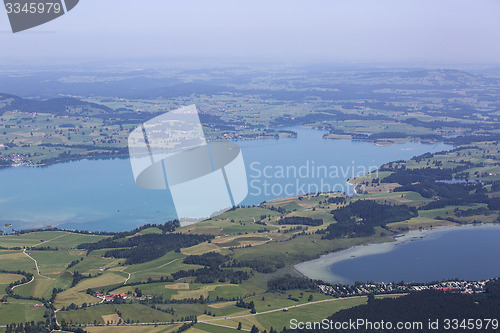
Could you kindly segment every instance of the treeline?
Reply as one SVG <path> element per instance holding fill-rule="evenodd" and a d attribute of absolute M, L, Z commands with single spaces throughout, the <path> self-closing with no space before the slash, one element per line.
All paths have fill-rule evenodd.
<path fill-rule="evenodd" d="M 421 207 L 418 209 L 425 210 L 429 210 L 441 208 L 452 205 L 461 205 L 475 203 L 487 203 L 494 202 L 490 207 L 495 207 L 494 199 L 491 199 L 485 194 L 486 190 L 480 183 L 473 183 L 449 184 L 438 182 L 425 182 L 423 183 L 401 186 L 394 189 L 394 192 L 402 192 L 411 191 L 419 193 L 422 196 L 426 198 L 435 198 L 436 200 L 432 201 Z"/>
<path fill-rule="evenodd" d="M 219 268 L 223 269 L 232 268 L 241 268 L 245 267 L 253 269 L 261 273 L 271 273 L 276 271 L 276 270 L 284 267 L 284 261 L 277 257 L 269 258 L 265 258 L 257 260 L 237 260 L 232 257 L 232 255 L 225 255 L 215 252 L 209 252 L 201 255 L 191 255 L 186 257 L 183 262 L 186 264 L 192 264 L 199 265 L 211 268 Z M 194 273 L 194 270 L 190 270 L 189 273 Z M 185 272 L 182 277 L 187 276 Z"/>
<path fill-rule="evenodd" d="M 174 232 L 176 227 L 177 228 L 181 226 L 180 222 L 177 220 L 169 221 L 162 224 L 158 224 L 148 223 L 134 229 L 127 231 L 114 232 L 110 231 L 98 231 L 78 230 L 64 229 L 53 227 L 55 228 L 45 228 L 29 229 L 15 230 L 15 233 L 21 234 L 27 234 L 35 232 L 50 231 L 59 231 L 70 232 L 75 234 L 92 235 L 109 236 L 113 236 L 113 239 L 123 238 L 125 237 L 134 235 L 139 232 L 145 229 L 153 228 L 157 228 L 164 232 Z"/>
<path fill-rule="evenodd" d="M 500 210 L 500 197 L 494 197 L 496 198 L 491 198 L 488 203 L 488 209 L 493 210 Z"/>
<path fill-rule="evenodd" d="M 246 308 L 251 310 L 255 310 L 255 305 L 253 301 L 247 302 L 246 302 L 242 299 L 240 299 L 240 300 L 236 302 L 235 306 L 243 308 Z"/>
<path fill-rule="evenodd" d="M 212 267 L 217 267 L 229 260 L 230 256 L 225 256 L 219 253 L 215 252 L 210 252 L 200 255 L 189 255 L 182 261 L 186 264 L 191 264 Z"/>
<path fill-rule="evenodd" d="M 36 247 L 31 247 L 27 248 L 28 250 L 33 251 L 58 251 L 59 249 L 58 247 L 44 246 L 38 246 Z"/>
<path fill-rule="evenodd" d="M 323 224 L 323 220 L 321 219 L 314 219 L 310 217 L 306 217 L 295 216 L 291 217 L 285 217 L 278 220 L 278 224 L 281 225 L 304 225 L 315 226 L 319 226 Z"/>
<path fill-rule="evenodd" d="M 60 148 L 87 149 L 88 151 L 95 150 L 101 150 L 117 152 L 123 153 L 127 153 L 128 149 L 128 148 L 124 147 L 102 146 L 93 145 L 79 144 L 73 144 L 75 145 L 67 144 L 57 144 L 47 143 L 43 143 L 38 146 L 45 147 L 49 147 Z M 68 154 L 68 151 L 64 153 Z"/>
<path fill-rule="evenodd" d="M 180 227 L 180 222 L 177 220 L 173 220 L 167 222 L 163 224 L 153 224 L 149 223 L 141 226 L 137 228 L 127 231 L 111 233 L 113 235 L 112 239 L 114 240 L 134 235 L 146 229 L 153 228 L 158 228 L 164 233 L 174 232 L 176 228 Z"/>
<path fill-rule="evenodd" d="M 293 276 L 289 274 L 285 274 L 287 275 L 271 278 L 267 283 L 267 290 L 270 291 L 300 290 L 314 290 L 318 289 L 318 282 L 308 278 L 300 277 Z"/>
<path fill-rule="evenodd" d="M 99 231 L 77 230 L 63 229 L 55 227 L 51 228 L 39 228 L 29 229 L 15 230 L 15 233 L 22 234 L 26 234 L 35 232 L 58 231 L 68 232 L 80 234 L 91 235 L 98 235 L 113 236 L 113 239 L 123 238 L 129 236 L 134 235 L 139 232 L 145 229 L 152 228 L 157 228 L 165 232 L 171 232 L 175 231 L 175 228 L 180 227 L 180 222 L 177 220 L 173 220 L 167 222 L 163 224 L 153 224 L 149 223 L 128 231 L 119 232 Z"/>
<path fill-rule="evenodd" d="M 247 267 L 255 269 L 258 273 L 272 273 L 281 268 L 285 266 L 284 262 L 280 258 L 274 257 L 266 257 L 265 259 L 255 260 L 234 260 L 226 266 L 231 267 Z"/>
<path fill-rule="evenodd" d="M 327 199 L 327 203 L 336 204 L 342 204 L 346 203 L 347 199 L 348 198 L 340 196 L 338 197 L 330 197 Z"/>
<path fill-rule="evenodd" d="M 52 332 L 52 329 L 48 323 L 41 321 L 37 322 L 31 321 L 32 322 L 19 323 L 15 323 L 6 325 L 4 333 L 47 333 Z M 77 330 L 72 332 L 80 332 L 82 333 L 87 332 L 82 329 Z M 56 328 L 55 326 L 52 328 Z"/>
<path fill-rule="evenodd" d="M 337 223 L 329 225 L 326 229 L 326 235 L 322 238 L 331 239 L 338 238 L 346 236 L 351 237 L 363 237 L 372 235 L 375 231 L 374 226 L 384 226 L 388 223 L 397 222 L 409 219 L 418 215 L 417 209 L 406 205 L 391 205 L 381 204 L 371 200 L 360 200 L 349 203 L 349 205 L 330 211 Z"/>
<path fill-rule="evenodd" d="M 124 239 L 117 239 L 109 238 L 101 240 L 95 243 L 85 243 L 78 245 L 78 249 L 85 249 L 91 251 L 100 249 L 113 248 L 105 253 L 104 257 L 126 258 L 126 264 L 134 264 L 146 262 L 158 258 L 171 251 L 180 251 L 181 248 L 193 246 L 206 241 L 213 239 L 213 235 L 184 234 L 180 233 L 169 233 L 167 234 L 152 234 L 140 235 Z"/>
<path fill-rule="evenodd" d="M 83 261 L 83 257 L 80 259 L 73 260 L 70 264 L 67 264 L 69 265 L 65 268 L 68 269 L 74 266 L 80 262 L 82 259 Z"/>
<path fill-rule="evenodd" d="M 13 295 L 13 293 L 12 288 L 17 285 L 23 284 L 29 281 L 33 278 L 33 274 L 24 271 L 18 270 L 16 271 L 0 270 L 1 275 L 2 274 L 13 274 L 25 276 L 22 279 L 11 283 L 5 288 L 6 295 L 2 298 L 2 302 L 9 294 L 9 296 Z"/>
<path fill-rule="evenodd" d="M 431 167 L 415 169 L 407 169 L 403 167 L 403 168 L 398 169 L 390 175 L 382 179 L 381 182 L 386 183 L 398 183 L 402 185 L 409 185 L 413 183 L 419 182 L 441 180 L 451 180 L 453 177 L 453 170 L 449 168 L 431 168 Z M 390 169 L 388 166 L 386 169 Z"/>
<path fill-rule="evenodd" d="M 491 214 L 490 210 L 484 207 L 481 207 L 473 209 L 462 210 L 457 207 L 454 211 L 454 214 L 458 217 L 468 217 L 476 215 L 487 215 Z"/>
<path fill-rule="evenodd" d="M 419 193 L 422 197 L 427 198 L 431 198 L 435 197 L 449 199 L 459 198 L 462 199 L 470 195 L 470 192 L 478 188 L 476 184 L 462 183 L 450 184 L 439 182 L 430 181 L 421 183 L 401 186 L 397 187 L 392 191 L 397 192 L 402 192 L 411 191 Z"/>
<path fill-rule="evenodd" d="M 239 284 L 243 281 L 248 279 L 252 276 L 249 272 L 238 270 L 226 269 L 222 269 L 218 267 L 203 267 L 205 268 L 186 270 L 181 270 L 171 274 L 175 280 L 180 278 L 187 277 L 195 277 L 195 282 L 205 284 L 219 282 L 226 282 L 228 281 L 233 284 Z"/>
<path fill-rule="evenodd" d="M 77 271 L 74 271 L 72 275 L 72 282 L 71 287 L 74 287 L 77 283 L 86 278 L 90 278 L 92 277 L 90 273 L 89 274 L 85 276 Z"/>

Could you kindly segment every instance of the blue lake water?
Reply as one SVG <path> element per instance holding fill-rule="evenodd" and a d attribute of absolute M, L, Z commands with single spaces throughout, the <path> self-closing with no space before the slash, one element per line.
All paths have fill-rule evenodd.
<path fill-rule="evenodd" d="M 428 282 L 456 278 L 466 280 L 482 280 L 500 276 L 500 225 L 480 225 L 478 226 L 467 226 L 440 228 L 430 231 L 418 232 L 414 231 L 404 237 L 396 243 L 374 244 L 356 247 L 343 251 L 332 253 L 316 260 L 295 265 L 297 269 L 307 275 L 336 283 L 338 282 L 350 284 L 357 281 L 392 282 Z"/>
<path fill-rule="evenodd" d="M 83 160 L 61 163 L 45 167 L 21 167 L 0 169 L 0 228 L 6 223 L 12 224 L 14 229 L 49 226 L 83 230 L 97 230 L 115 231 L 128 230 L 146 223 L 161 223 L 177 218 L 170 194 L 163 190 L 146 190 L 136 186 L 128 159 Z M 389 161 L 405 159 L 428 152 L 444 151 L 453 147 L 442 143 L 428 144 L 412 142 L 387 146 L 378 146 L 369 142 L 342 140 L 323 140 L 321 131 L 302 128 L 293 128 L 298 134 L 297 139 L 263 140 L 253 140 L 238 142 L 243 152 L 249 185 L 249 194 L 241 204 L 251 205 L 275 198 L 321 191 L 348 191 L 353 190 L 344 182 L 350 177 L 364 173 Z"/>

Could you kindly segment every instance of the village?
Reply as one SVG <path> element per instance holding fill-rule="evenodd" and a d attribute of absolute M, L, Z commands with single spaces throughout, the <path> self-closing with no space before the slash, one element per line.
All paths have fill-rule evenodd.
<path fill-rule="evenodd" d="M 347 297 L 367 295 L 388 294 L 419 292 L 429 290 L 440 290 L 444 292 L 453 292 L 467 294 L 480 293 L 485 292 L 486 285 L 490 280 L 484 280 L 482 281 L 446 281 L 426 284 L 410 283 L 375 283 L 348 285 L 337 284 L 335 285 L 319 285 L 319 287 L 324 294 L 339 297 Z"/>

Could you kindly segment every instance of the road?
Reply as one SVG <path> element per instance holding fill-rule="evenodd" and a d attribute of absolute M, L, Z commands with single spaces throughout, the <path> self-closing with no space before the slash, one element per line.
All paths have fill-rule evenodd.
<path fill-rule="evenodd" d="M 29 284 L 30 283 L 34 281 L 34 276 L 32 276 L 32 279 L 28 282 L 22 284 L 16 285 L 11 288 L 11 290 L 13 290 L 18 287 Z"/>
<path fill-rule="evenodd" d="M 202 320 L 198 320 L 197 323 L 203 323 L 221 327 L 232 328 L 234 329 L 234 327 L 213 323 L 217 321 L 236 319 L 254 316 L 262 315 L 275 312 L 283 311 L 286 309 L 290 309 L 302 307 L 314 304 L 337 301 L 348 299 L 354 299 L 366 297 L 366 296 L 355 296 L 340 298 L 335 298 L 316 301 L 285 307 L 251 314 L 252 313 L 241 315 L 216 318 Z M 129 324 L 120 324 L 123 326 L 141 326 L 162 325 L 183 324 L 187 323 L 191 323 L 191 321 L 178 321 L 176 322 L 148 322 Z M 377 296 L 403 296 L 408 294 L 406 293 L 400 293 L 398 294 L 386 294 L 374 295 Z M 87 324 L 83 326 L 97 326 L 92 324 Z M 120 326 L 115 324 L 110 324 L 110 326 Z M 242 331 L 248 331 L 247 329 Z"/>
<path fill-rule="evenodd" d="M 41 274 L 40 273 L 38 264 L 36 260 L 27 253 L 26 254 L 26 249 L 23 249 L 23 253 L 32 260 L 34 261 L 36 270 L 37 270 L 37 274 L 42 277 L 49 279 L 53 279 L 52 278 L 45 276 Z"/>
<path fill-rule="evenodd" d="M 134 274 L 151 270 L 155 270 L 161 268 L 170 264 L 180 259 L 181 258 L 178 258 L 171 261 L 161 265 L 160 266 L 147 269 L 138 271 L 131 273 L 125 272 L 123 272 L 128 274 L 128 276 L 124 282 L 123 284 L 125 285 L 129 279 L 130 279 L 132 274 Z"/>
<path fill-rule="evenodd" d="M 45 244 L 49 242 L 60 238 L 66 236 L 70 234 L 69 232 L 64 233 L 66 234 L 61 235 L 49 240 L 44 241 L 30 247 L 35 247 L 39 245 Z"/>

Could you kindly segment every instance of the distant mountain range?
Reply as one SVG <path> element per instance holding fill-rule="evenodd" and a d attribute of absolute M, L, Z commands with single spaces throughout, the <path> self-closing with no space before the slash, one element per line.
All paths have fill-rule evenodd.
<path fill-rule="evenodd" d="M 202 95 L 209 95 L 225 93 L 234 93 L 246 95 L 258 95 L 281 100 L 302 100 L 311 96 L 315 96 L 327 99 L 373 98 L 384 93 L 373 91 L 377 89 L 417 89 L 421 90 L 438 89 L 460 89 L 483 86 L 497 86 L 500 82 L 498 77 L 470 73 L 465 71 L 452 69 L 406 69 L 402 68 L 392 69 L 362 69 L 342 70 L 325 67 L 318 68 L 298 67 L 289 72 L 279 70 L 271 72 L 247 69 L 242 73 L 233 72 L 229 69 L 225 71 L 221 69 L 217 71 L 208 69 L 199 73 L 199 79 L 196 72 L 187 77 L 185 72 L 177 73 L 170 77 L 156 77 L 152 72 L 128 73 L 101 72 L 92 82 L 88 80 L 89 73 L 67 71 L 55 73 L 36 73 L 29 75 L 0 75 L 0 91 L 25 97 L 54 98 L 61 95 L 84 96 L 117 96 L 130 99 L 139 99 L 189 97 L 193 94 Z M 265 84 L 254 84 L 261 81 Z"/>
<path fill-rule="evenodd" d="M 99 114 L 110 114 L 114 109 L 99 104 L 82 101 L 78 99 L 66 97 L 43 100 L 26 99 L 13 95 L 0 93 L 0 116 L 9 111 L 30 112 L 47 113 L 60 116 L 65 115 L 95 116 Z"/>

